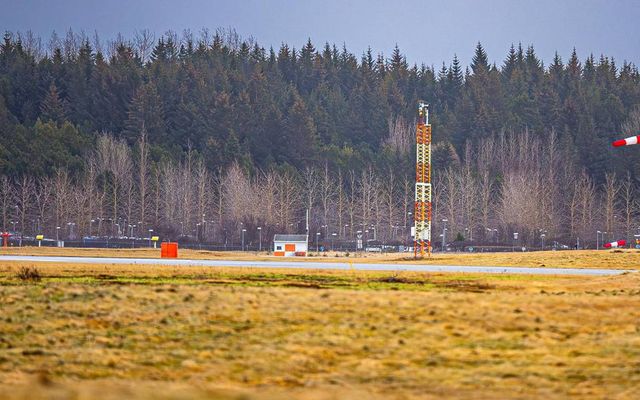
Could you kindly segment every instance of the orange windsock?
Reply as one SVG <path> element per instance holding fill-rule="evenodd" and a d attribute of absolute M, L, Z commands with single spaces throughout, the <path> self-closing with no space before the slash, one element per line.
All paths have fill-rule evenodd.
<path fill-rule="evenodd" d="M 602 246 L 605 248 L 614 248 L 623 247 L 626 245 L 626 241 L 624 240 L 619 240 L 617 241 L 612 242 L 608 243 L 606 243 Z"/>

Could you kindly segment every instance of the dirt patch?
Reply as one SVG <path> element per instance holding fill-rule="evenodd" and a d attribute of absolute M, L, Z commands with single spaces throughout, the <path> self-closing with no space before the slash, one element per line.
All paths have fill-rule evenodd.
<path fill-rule="evenodd" d="M 450 289 L 457 291 L 465 292 L 482 293 L 490 290 L 494 290 L 498 287 L 495 285 L 482 282 L 474 281 L 450 280 L 452 281 L 436 282 L 434 283 L 436 287 Z"/>

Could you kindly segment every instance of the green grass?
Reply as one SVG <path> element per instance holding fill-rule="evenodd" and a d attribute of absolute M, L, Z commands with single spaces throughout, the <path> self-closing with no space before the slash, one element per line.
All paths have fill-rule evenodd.
<path fill-rule="evenodd" d="M 481 291 L 491 288 L 491 284 L 485 282 L 494 280 L 515 282 L 530 281 L 544 281 L 544 279 L 528 277 L 496 275 L 487 277 L 479 275 L 474 276 L 457 274 L 445 275 L 429 275 L 425 274 L 420 276 L 391 273 L 382 273 L 367 275 L 339 276 L 316 274 L 297 274 L 263 273 L 248 274 L 244 273 L 213 273 L 206 275 L 146 276 L 124 276 L 100 274 L 96 275 L 43 276 L 40 281 L 27 283 L 32 286 L 45 286 L 51 283 L 68 283 L 98 286 L 110 285 L 206 285 L 240 286 L 257 287 L 297 287 L 315 289 L 381 290 L 426 291 L 435 289 L 446 290 L 474 290 Z M 24 285 L 22 281 L 11 275 L 0 275 L 0 285 Z"/>

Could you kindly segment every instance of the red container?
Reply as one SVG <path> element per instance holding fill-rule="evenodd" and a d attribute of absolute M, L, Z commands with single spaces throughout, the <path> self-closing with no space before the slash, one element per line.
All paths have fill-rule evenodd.
<path fill-rule="evenodd" d="M 162 243 L 161 244 L 161 258 L 177 258 L 178 256 L 178 243 L 170 242 L 164 242 Z"/>

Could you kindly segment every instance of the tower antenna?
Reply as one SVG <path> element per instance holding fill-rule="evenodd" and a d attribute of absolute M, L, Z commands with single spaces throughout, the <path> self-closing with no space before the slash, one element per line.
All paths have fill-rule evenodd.
<path fill-rule="evenodd" d="M 418 118 L 416 132 L 416 172 L 415 195 L 414 224 L 414 258 L 424 257 L 425 251 L 431 256 L 431 227 L 432 213 L 431 158 L 431 126 L 429 123 L 429 105 L 422 101 L 418 101 Z"/>

